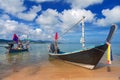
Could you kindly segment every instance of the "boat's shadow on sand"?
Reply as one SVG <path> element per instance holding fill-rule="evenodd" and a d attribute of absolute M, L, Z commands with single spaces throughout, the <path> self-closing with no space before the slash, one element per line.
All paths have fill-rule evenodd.
<path fill-rule="evenodd" d="M 82 67 L 74 64 L 72 64 L 70 63 L 60 59 L 56 57 L 49 57 L 48 59 L 50 63 L 56 65 L 56 62 L 59 63 L 63 62 L 61 63 L 65 64 L 69 64 L 73 66 L 73 65 L 77 67 Z M 96 67 L 93 69 L 92 70 L 97 70 L 102 68 L 107 67 L 107 69 L 108 73 L 110 69 L 107 64 L 102 63 L 98 63 Z M 89 69 L 87 70 L 91 70 L 92 69 Z M 85 69 L 87 69 L 86 67 Z M 108 70 L 108 68 L 109 68 L 109 69 Z"/>

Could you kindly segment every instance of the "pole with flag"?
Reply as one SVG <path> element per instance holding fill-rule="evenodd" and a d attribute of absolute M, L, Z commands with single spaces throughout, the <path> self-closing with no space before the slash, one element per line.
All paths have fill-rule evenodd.
<path fill-rule="evenodd" d="M 15 33 L 13 36 L 13 41 L 14 41 L 18 44 L 19 37 L 18 39 L 18 37 Z"/>
<path fill-rule="evenodd" d="M 55 49 L 55 53 L 58 53 L 58 32 L 56 32 L 54 38 L 55 42 L 54 43 Z"/>
<path fill-rule="evenodd" d="M 84 21 L 85 17 L 84 15 L 81 21 L 82 23 L 82 36 L 80 40 L 80 43 L 82 43 L 82 48 L 85 48 L 85 38 L 84 25 Z"/>

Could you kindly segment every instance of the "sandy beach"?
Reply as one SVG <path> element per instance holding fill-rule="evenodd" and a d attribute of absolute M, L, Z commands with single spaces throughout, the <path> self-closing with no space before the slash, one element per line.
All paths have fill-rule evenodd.
<path fill-rule="evenodd" d="M 52 60 L 49 62 L 47 62 L 43 64 L 41 63 L 35 64 L 31 66 L 23 67 L 25 68 L 20 69 L 16 67 L 16 71 L 13 71 L 8 75 L 2 78 L 2 80 L 120 80 L 120 64 L 114 65 L 110 65 L 109 67 L 103 63 L 102 64 L 102 60 L 97 66 L 96 69 L 92 70 L 86 69 L 79 66 L 73 65 L 60 60 Z M 110 71 L 108 70 L 109 68 L 110 66 Z"/>

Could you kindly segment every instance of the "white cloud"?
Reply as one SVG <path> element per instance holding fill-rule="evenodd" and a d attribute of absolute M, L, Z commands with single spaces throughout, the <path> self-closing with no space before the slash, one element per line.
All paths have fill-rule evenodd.
<path fill-rule="evenodd" d="M 6 13 L 12 14 L 14 16 L 24 20 L 30 21 L 34 20 L 37 15 L 37 11 L 38 13 L 41 9 L 41 6 L 40 5 L 36 6 L 32 6 L 32 7 L 29 11 L 25 12 L 22 11 L 28 10 L 26 9 L 28 8 L 24 6 L 24 0 L 0 0 L 0 9 L 1 9 Z"/>
<path fill-rule="evenodd" d="M 23 6 L 23 0 L 0 0 L 0 9 L 2 9 L 6 12 L 11 14 L 15 14 L 23 11 L 27 9 Z"/>
<path fill-rule="evenodd" d="M 32 6 L 32 9 L 31 7 L 30 12 L 37 12 L 41 10 L 41 5 L 37 5 L 39 6 Z"/>
<path fill-rule="evenodd" d="M 105 26 L 110 25 L 115 23 L 119 23 L 120 21 L 120 6 L 118 6 L 114 7 L 114 8 L 110 10 L 111 9 L 106 9 L 102 10 L 102 13 L 105 18 L 98 19 L 95 24 L 99 25 L 100 26 Z"/>
<path fill-rule="evenodd" d="M 56 16 L 58 16 L 58 12 L 55 10 L 49 9 L 45 11 L 36 19 L 36 21 L 37 23 L 43 25 L 52 25 L 57 24 L 58 20 L 57 20 Z"/>
<path fill-rule="evenodd" d="M 33 39 L 48 39 L 53 38 L 53 36 L 56 31 L 61 32 L 58 34 L 60 34 L 65 31 L 65 30 L 69 28 L 79 21 L 82 17 L 83 16 L 85 16 L 85 22 L 90 22 L 91 24 L 94 20 L 95 16 L 96 15 L 89 10 L 82 9 L 94 4 L 98 4 L 103 2 L 103 0 L 66 0 L 66 2 L 70 3 L 72 8 L 73 9 L 65 10 L 60 13 L 56 10 L 50 9 L 45 10 L 47 11 L 41 11 L 41 6 L 32 6 L 31 9 L 28 8 L 23 5 L 23 1 L 25 0 L 0 0 L 0 9 L 4 10 L 7 13 L 12 14 L 12 15 L 21 19 L 29 21 L 34 21 L 32 20 L 36 19 L 35 22 L 36 20 L 35 25 L 36 23 L 40 26 L 38 27 L 37 27 L 30 25 L 28 27 L 28 24 L 20 23 L 16 21 L 12 20 L 11 21 L 9 16 L 5 14 L 1 16 L 0 17 L 0 35 L 10 36 L 14 33 L 20 34 L 20 37 L 23 38 L 27 35 L 25 34 L 30 34 L 30 38 Z M 120 22 L 120 18 L 119 16 L 120 10 L 120 6 L 118 6 L 114 8 L 110 10 L 111 9 L 106 9 L 102 11 L 103 16 L 105 16 L 105 18 L 98 19 L 95 24 L 104 26 L 110 24 Z M 46 1 L 57 1 L 55 0 L 30 0 L 33 1 L 38 2 L 38 3 Z M 38 16 L 37 14 L 40 10 L 42 13 Z"/>
<path fill-rule="evenodd" d="M 0 18 L 0 37 L 1 35 L 0 39 L 12 39 L 13 34 L 16 33 L 20 38 L 21 39 L 25 39 L 26 37 L 26 35 L 28 35 L 30 39 L 39 40 L 49 39 L 48 38 L 48 34 L 47 34 L 40 28 L 38 28 L 34 29 L 32 25 L 32 27 L 27 25 L 23 23 L 20 23 L 16 21 L 12 20 L 4 20 Z"/>
<path fill-rule="evenodd" d="M 0 20 L 1 24 L 0 25 L 0 34 L 9 35 L 9 34 L 18 33 L 28 33 L 26 31 L 30 29 L 24 24 L 20 23 L 19 23 L 13 20 L 7 20 L 3 21 L 5 20 Z"/>
<path fill-rule="evenodd" d="M 103 2 L 103 0 L 66 0 L 66 2 L 70 3 L 72 8 L 85 8 L 91 5 L 95 4 L 99 4 Z"/>
<path fill-rule="evenodd" d="M 85 18 L 85 22 L 92 22 L 94 18 L 95 14 L 94 15 L 91 11 L 82 9 L 72 9 L 70 10 L 64 10 L 60 16 L 60 20 L 61 19 L 63 23 L 61 25 L 61 32 L 63 32 L 63 33 L 67 30 L 74 25 L 80 20 L 81 20 L 83 16 L 87 17 Z"/>
<path fill-rule="evenodd" d="M 36 19 L 36 21 L 37 23 L 43 25 L 52 25 L 53 26 L 57 24 L 61 23 L 65 24 L 69 26 L 75 23 L 80 20 L 83 16 L 87 16 L 86 17 L 85 21 L 88 22 L 89 22 L 93 21 L 95 14 L 94 15 L 91 11 L 82 9 L 77 9 L 65 10 L 61 13 L 59 13 L 55 10 L 49 9 L 45 11 Z"/>
<path fill-rule="evenodd" d="M 78 21 L 84 16 L 86 17 L 85 21 L 87 22 L 91 22 L 93 19 L 95 15 L 95 13 L 94 15 L 91 11 L 83 9 L 73 9 L 69 10 L 64 10 L 61 15 L 60 17 L 63 22 L 68 25 L 70 25 L 76 23 Z"/>
<path fill-rule="evenodd" d="M 3 14 L 2 16 L 1 14 L 1 19 L 5 20 L 9 20 L 10 18 L 7 14 Z"/>
<path fill-rule="evenodd" d="M 81 16 L 86 16 L 86 17 L 85 21 L 88 22 L 92 22 L 94 19 L 95 13 L 94 15 L 91 11 L 82 9 L 77 9 L 65 10 L 61 13 L 59 13 L 55 10 L 51 9 L 49 9 L 43 12 L 42 13 L 36 20 L 37 23 L 40 24 L 40 28 L 46 33 L 49 38 L 53 37 L 53 36 L 56 31 L 59 31 L 61 35 L 63 31 L 64 33 L 66 30 L 67 29 L 74 25 L 76 23 L 83 17 Z"/>
<path fill-rule="evenodd" d="M 40 26 L 40 28 L 45 32 L 44 36 L 45 34 L 47 39 L 47 37 L 50 38 L 51 38 L 55 32 L 59 30 L 59 23 L 60 23 L 57 17 L 58 15 L 59 17 L 59 14 L 56 10 L 50 9 L 47 10 L 42 12 L 42 13 L 36 20 L 36 24 L 37 22 Z"/>
<path fill-rule="evenodd" d="M 35 13 L 19 13 L 18 16 L 18 18 L 29 21 L 31 21 L 38 15 Z"/>
<path fill-rule="evenodd" d="M 38 3 L 51 1 L 60 1 L 58 0 L 31 0 L 29 1 L 34 1 Z"/>
<path fill-rule="evenodd" d="M 30 38 L 36 40 L 43 40 L 47 39 L 48 34 L 45 34 L 41 28 L 37 28 L 35 29 L 31 29 L 30 32 Z"/>
<path fill-rule="evenodd" d="M 32 8 L 30 9 L 31 10 L 26 13 L 19 13 L 17 14 L 18 18 L 29 21 L 33 21 L 37 15 L 37 11 L 38 13 L 41 9 L 41 6 L 40 5 L 38 6 L 32 6 Z"/>

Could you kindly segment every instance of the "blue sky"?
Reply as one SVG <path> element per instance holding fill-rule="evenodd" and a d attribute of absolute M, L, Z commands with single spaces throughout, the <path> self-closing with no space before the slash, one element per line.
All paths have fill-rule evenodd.
<path fill-rule="evenodd" d="M 12 39 L 12 35 L 15 33 L 18 34 L 21 39 L 27 38 L 26 37 L 26 35 L 29 35 L 30 39 L 39 40 L 52 40 L 55 33 L 56 32 L 60 33 L 58 34 L 60 35 L 65 32 L 65 30 L 69 28 L 77 22 L 84 16 L 86 17 L 85 20 L 85 28 L 86 40 L 94 41 L 95 40 L 105 40 L 106 36 L 107 36 L 109 29 L 112 24 L 117 24 L 118 26 L 120 25 L 120 0 L 0 0 L 0 39 Z M 71 31 L 61 38 L 60 39 L 60 40 L 73 41 L 79 41 L 79 39 L 81 35 L 81 24 L 80 24 L 77 26 Z M 119 26 L 118 28 L 117 32 L 115 36 L 115 40 L 119 41 L 119 39 L 118 37 L 120 32 Z"/>

